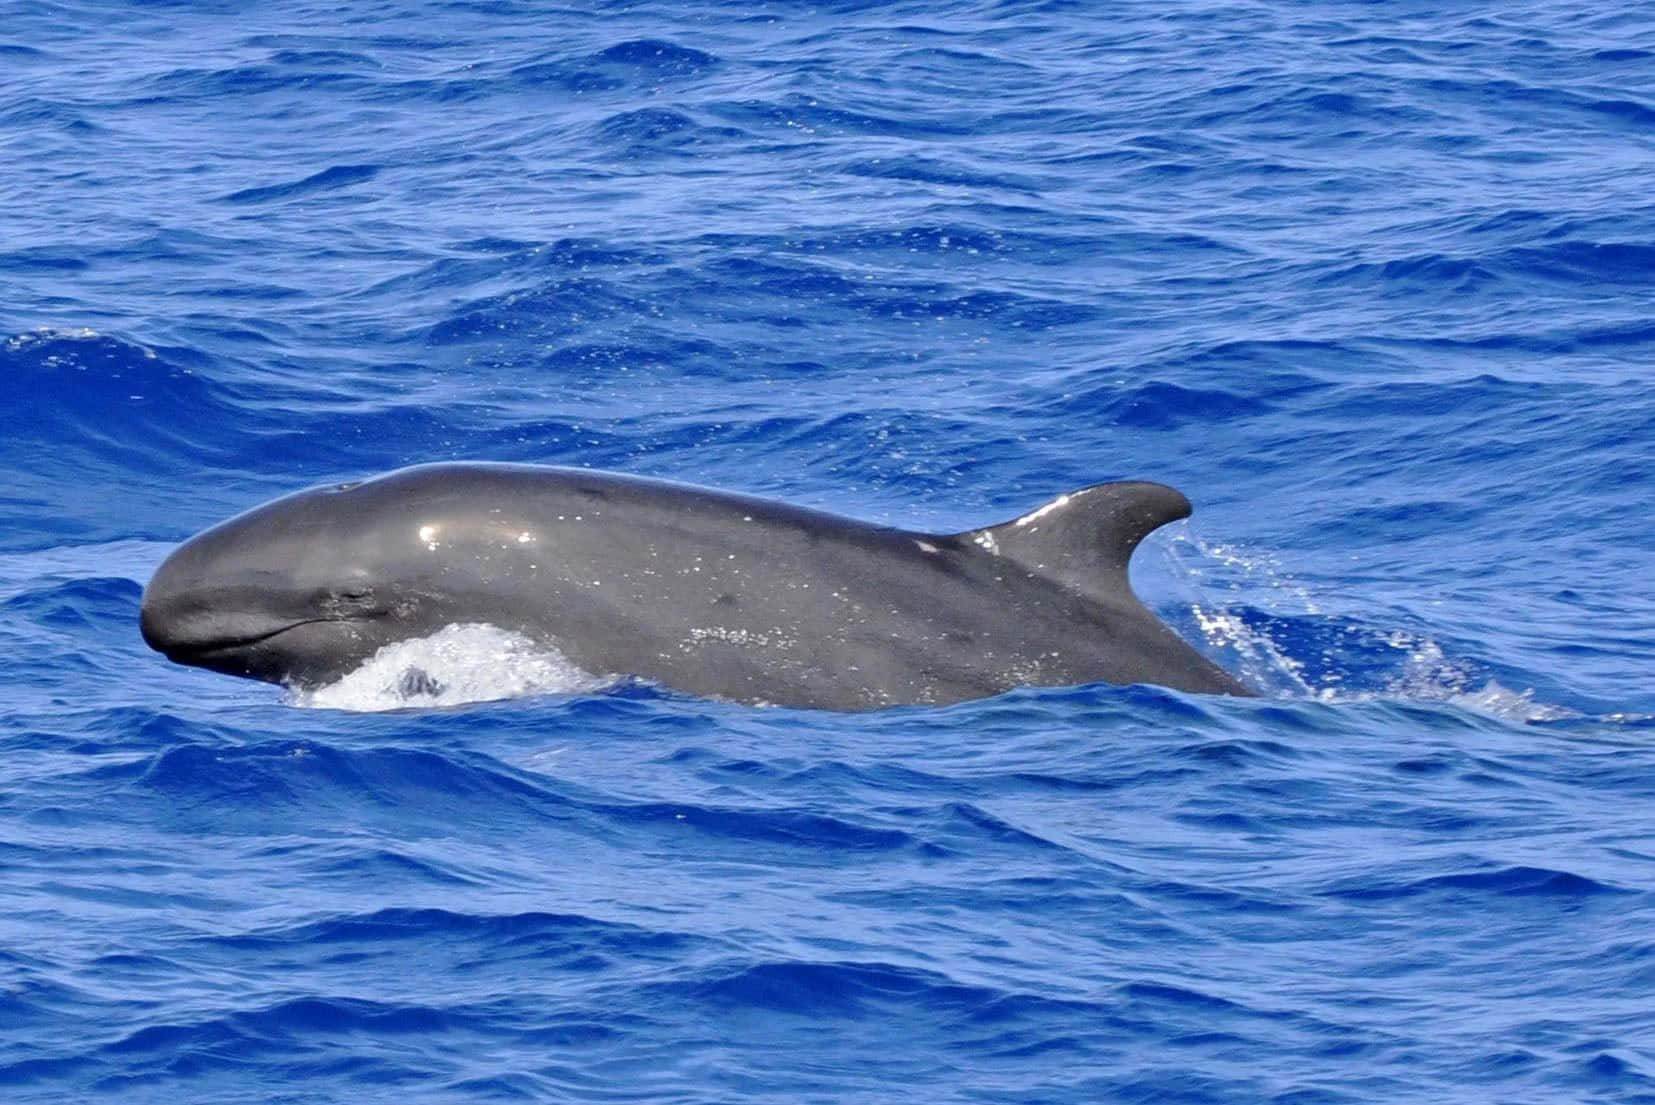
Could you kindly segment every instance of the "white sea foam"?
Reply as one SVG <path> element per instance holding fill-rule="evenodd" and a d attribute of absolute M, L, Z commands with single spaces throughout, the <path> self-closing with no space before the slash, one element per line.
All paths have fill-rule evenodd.
<path fill-rule="evenodd" d="M 1445 703 L 1516 721 L 1551 721 L 1581 716 L 1568 708 L 1535 701 L 1532 689 L 1517 691 L 1479 674 L 1474 664 L 1448 656 L 1440 644 L 1428 636 L 1408 630 L 1376 631 L 1349 616 L 1334 615 L 1310 590 L 1283 570 L 1275 558 L 1185 535 L 1174 542 L 1174 553 L 1190 578 L 1204 585 L 1203 590 L 1216 588 L 1229 592 L 1229 602 L 1190 601 L 1196 625 L 1210 647 L 1233 656 L 1242 675 L 1268 692 L 1301 695 L 1325 702 L 1356 702 L 1382 699 Z M 1327 648 L 1309 664 L 1292 654 L 1290 646 L 1273 638 L 1267 627 L 1251 624 L 1232 609 L 1237 596 L 1248 592 L 1267 599 L 1268 608 L 1291 617 L 1333 618 L 1345 625 L 1333 635 L 1352 649 L 1391 648 L 1399 654 L 1397 669 L 1380 687 L 1349 687 L 1335 645 Z"/>
<path fill-rule="evenodd" d="M 1319 616 L 1323 613 L 1310 590 L 1291 577 L 1271 556 L 1201 539 L 1180 526 L 1168 547 L 1180 568 L 1179 576 L 1197 628 L 1210 647 L 1231 657 L 1241 677 L 1268 693 L 1284 693 L 1326 699 L 1340 690 L 1337 677 L 1316 679 L 1307 672 L 1307 665 L 1261 627 L 1249 624 L 1235 608 L 1240 595 L 1267 595 L 1269 609 Z M 1227 592 L 1216 600 L 1198 596 L 1214 591 Z"/>
<path fill-rule="evenodd" d="M 1527 721 L 1556 721 L 1582 717 L 1580 713 L 1568 708 L 1534 701 L 1532 688 L 1517 693 L 1491 680 L 1478 691 L 1457 694 L 1449 697 L 1448 701 L 1457 706 L 1514 720 Z"/>
<path fill-rule="evenodd" d="M 454 624 L 426 637 L 386 645 L 352 672 L 329 685 L 311 691 L 293 691 L 289 699 L 297 706 L 360 711 L 380 711 L 414 707 L 448 706 L 540 694 L 590 692 L 609 682 L 575 666 L 556 650 L 519 634 L 484 624 Z"/>

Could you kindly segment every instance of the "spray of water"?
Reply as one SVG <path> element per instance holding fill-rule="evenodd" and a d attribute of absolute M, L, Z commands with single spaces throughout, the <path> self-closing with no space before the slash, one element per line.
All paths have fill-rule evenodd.
<path fill-rule="evenodd" d="M 610 683 L 575 666 L 555 650 L 518 634 L 483 624 L 452 624 L 429 636 L 395 643 L 379 650 L 360 667 L 329 685 L 309 691 L 292 691 L 289 698 L 295 706 L 358 711 L 379 711 L 415 707 L 448 706 L 531 695 L 587 693 Z"/>
<path fill-rule="evenodd" d="M 1515 691 L 1499 684 L 1470 661 L 1449 656 L 1436 640 L 1413 630 L 1377 627 L 1357 617 L 1330 613 L 1309 588 L 1294 578 L 1271 556 L 1204 540 L 1187 532 L 1174 538 L 1171 547 L 1182 574 L 1205 596 L 1187 599 L 1195 626 L 1211 649 L 1229 658 L 1243 676 L 1266 692 L 1335 703 L 1388 699 L 1446 703 L 1513 720 L 1548 721 L 1578 716 L 1574 710 L 1534 701 L 1532 690 Z"/>

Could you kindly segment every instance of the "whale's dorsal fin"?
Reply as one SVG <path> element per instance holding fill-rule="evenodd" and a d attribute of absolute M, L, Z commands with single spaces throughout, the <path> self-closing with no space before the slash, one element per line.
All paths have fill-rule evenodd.
<path fill-rule="evenodd" d="M 955 535 L 955 539 L 1016 563 L 1026 569 L 1054 579 L 1083 594 L 1108 600 L 1129 593 L 1126 568 L 1136 547 L 1146 535 L 1165 524 L 1190 516 L 1191 506 L 1185 496 L 1168 485 L 1135 481 L 1099 484 L 1062 495 L 1043 506 L 1009 522 Z"/>

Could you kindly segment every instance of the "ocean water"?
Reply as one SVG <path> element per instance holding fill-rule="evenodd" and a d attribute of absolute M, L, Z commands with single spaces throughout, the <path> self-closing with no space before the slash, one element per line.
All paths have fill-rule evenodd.
<path fill-rule="evenodd" d="M 1640 5 L 1353 3 L 547 3 L 137 4 L 12 0 L 0 4 L 0 1090 L 5 1102 L 1655 1102 L 1655 15 Z M 836 714 L 705 702 L 631 679 L 592 686 L 528 644 L 473 626 L 409 646 L 456 694 L 405 695 L 394 656 L 310 697 L 167 664 L 136 633 L 141 585 L 175 542 L 261 500 L 315 483 L 456 457 L 587 465 L 740 489 L 886 523 L 964 530 L 1105 478 L 1155 478 L 1183 489 L 1197 512 L 1139 550 L 1133 580 L 1152 609 L 1266 695 L 1253 702 L 1118 686 L 1028 689 L 946 708 Z"/>

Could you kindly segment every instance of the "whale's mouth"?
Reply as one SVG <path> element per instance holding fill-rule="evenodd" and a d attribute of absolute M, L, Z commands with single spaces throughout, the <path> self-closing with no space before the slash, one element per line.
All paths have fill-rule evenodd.
<path fill-rule="evenodd" d="M 236 654 L 266 643 L 303 626 L 343 619 L 316 618 L 287 623 L 275 629 L 258 634 L 229 638 L 215 638 L 203 640 L 150 642 L 152 647 L 174 662 L 199 665 L 203 660 Z"/>
<path fill-rule="evenodd" d="M 304 640 L 323 627 L 339 627 L 350 640 L 362 637 L 350 624 L 372 620 L 361 616 L 326 616 L 296 620 L 257 633 L 190 639 L 169 638 L 163 633 L 145 632 L 147 643 L 174 663 L 272 682 L 305 685 L 333 676 L 339 663 L 348 661 L 357 650 L 339 647 L 338 634 L 329 634 L 330 649 L 320 649 L 317 641 Z M 362 650 L 364 655 L 373 650 L 371 645 Z"/>

